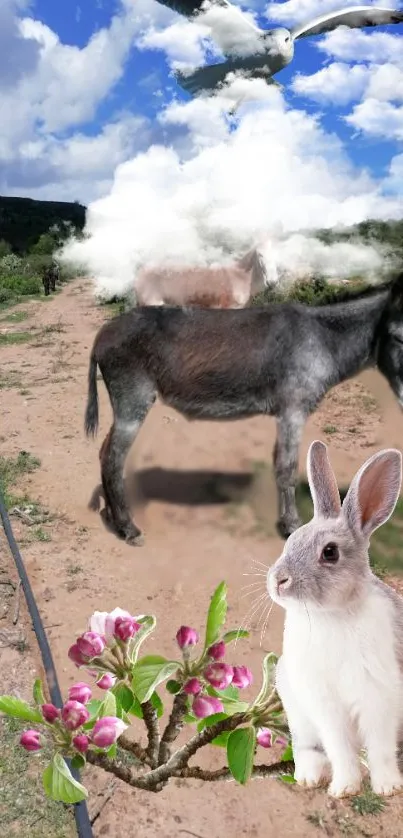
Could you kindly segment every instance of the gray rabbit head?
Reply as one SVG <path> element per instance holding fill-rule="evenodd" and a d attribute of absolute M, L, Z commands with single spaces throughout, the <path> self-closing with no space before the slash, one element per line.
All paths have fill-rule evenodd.
<path fill-rule="evenodd" d="M 379 452 L 367 460 L 354 477 L 343 503 L 341 504 L 337 482 L 328 458 L 326 445 L 318 440 L 310 445 L 307 458 L 308 479 L 314 506 L 314 515 L 311 521 L 294 532 L 286 542 L 282 555 L 269 570 L 267 582 L 268 591 L 272 599 L 286 609 L 295 607 L 300 604 L 327 610 L 345 608 L 362 597 L 369 581 L 373 578 L 369 565 L 368 550 L 370 534 L 388 519 L 394 510 L 400 491 L 402 476 L 402 455 L 397 449 L 387 449 Z"/>

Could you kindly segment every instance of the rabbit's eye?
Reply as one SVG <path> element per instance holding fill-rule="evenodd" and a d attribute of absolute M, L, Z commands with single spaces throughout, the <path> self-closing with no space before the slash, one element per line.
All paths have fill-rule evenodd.
<path fill-rule="evenodd" d="M 321 556 L 321 561 L 324 563 L 333 564 L 337 562 L 339 558 L 339 550 L 337 544 L 333 543 L 328 543 L 323 549 Z"/>

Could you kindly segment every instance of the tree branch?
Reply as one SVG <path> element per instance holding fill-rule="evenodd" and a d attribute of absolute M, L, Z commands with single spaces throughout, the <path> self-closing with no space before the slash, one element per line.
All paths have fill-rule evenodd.
<path fill-rule="evenodd" d="M 172 710 L 168 722 L 161 739 L 159 750 L 158 765 L 161 765 L 167 762 L 171 755 L 171 751 L 170 746 L 177 738 L 184 725 L 184 719 L 187 709 L 188 698 L 185 692 L 179 692 L 174 698 Z"/>
<path fill-rule="evenodd" d="M 148 758 L 151 766 L 154 770 L 158 765 L 158 758 L 160 747 L 160 733 L 157 712 L 149 700 L 141 705 L 145 724 L 148 732 L 148 745 L 146 752 Z"/>
<path fill-rule="evenodd" d="M 229 768 L 225 766 L 219 769 L 211 771 L 203 769 L 199 766 L 182 768 L 178 773 L 174 773 L 173 776 L 185 779 L 200 779 L 206 781 L 212 781 L 229 780 L 233 779 Z M 289 774 L 294 768 L 294 761 L 281 761 L 268 765 L 265 764 L 254 766 L 251 777 L 251 779 L 262 777 L 272 776 L 276 774 Z"/>
<path fill-rule="evenodd" d="M 150 766 L 150 761 L 146 751 L 140 744 L 129 739 L 126 735 L 123 734 L 119 737 L 118 746 L 124 750 L 134 755 L 141 763 L 145 763 Z"/>

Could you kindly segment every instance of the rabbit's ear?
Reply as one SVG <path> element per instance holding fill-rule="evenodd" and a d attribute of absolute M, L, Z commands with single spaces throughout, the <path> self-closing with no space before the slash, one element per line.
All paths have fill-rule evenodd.
<path fill-rule="evenodd" d="M 343 513 L 351 529 L 359 532 L 367 537 L 387 520 L 393 512 L 400 492 L 402 477 L 402 454 L 396 449 L 386 449 L 372 456 L 361 468 L 355 476 L 352 482 L 343 504 Z"/>
<path fill-rule="evenodd" d="M 320 441 L 314 441 L 309 448 L 307 459 L 307 471 L 309 484 L 314 506 L 314 517 L 331 518 L 338 517 L 341 509 L 341 504 L 339 492 L 336 479 L 328 458 L 326 445 Z"/>

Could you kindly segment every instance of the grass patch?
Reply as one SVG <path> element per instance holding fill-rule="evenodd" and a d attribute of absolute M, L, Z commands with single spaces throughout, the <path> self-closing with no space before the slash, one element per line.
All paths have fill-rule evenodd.
<path fill-rule="evenodd" d="M 11 371 L 0 373 L 0 389 L 8 389 L 16 387 L 21 387 L 21 380 L 19 372 Z"/>
<path fill-rule="evenodd" d="M 351 801 L 351 806 L 352 810 L 362 816 L 367 815 L 374 815 L 378 814 L 384 810 L 386 806 L 386 802 L 384 798 L 374 793 L 370 787 L 366 787 L 361 794 L 354 797 Z"/>
<path fill-rule="evenodd" d="M 1 318 L 0 317 L 0 322 L 19 323 L 24 321 L 30 317 L 30 313 L 25 310 L 18 310 L 7 315 Z"/>
<path fill-rule="evenodd" d="M 338 430 L 336 426 L 332 425 L 325 425 L 323 428 L 323 432 L 326 434 L 331 435 L 336 434 Z"/>
<path fill-rule="evenodd" d="M 46 765 L 46 757 L 51 756 L 44 751 L 37 755 L 28 754 L 18 744 L 19 736 L 23 728 L 17 720 L 3 716 L 0 721 L 1 742 L 0 761 L 0 822 L 2 826 L 2 834 L 8 838 L 58 838 L 77 838 L 72 807 L 63 805 L 50 800 L 45 796 L 42 785 L 42 772 Z"/>
<path fill-rule="evenodd" d="M 35 333 L 31 331 L 22 331 L 20 332 L 12 332 L 8 333 L 0 334 L 0 346 L 5 346 L 14 345 L 30 341 L 35 337 Z"/>
<path fill-rule="evenodd" d="M 9 458 L 0 456 L 0 486 L 4 499 L 7 510 L 22 500 L 13 494 L 12 491 L 15 485 L 23 476 L 36 470 L 41 465 L 40 460 L 28 452 L 24 451 L 20 451 L 16 458 Z"/>
<path fill-rule="evenodd" d="M 403 571 L 402 551 L 401 547 L 403 539 L 403 497 L 399 497 L 392 518 L 372 534 L 369 553 L 371 568 L 378 577 L 382 578 L 389 574 L 401 575 Z M 313 515 L 313 506 L 310 494 L 308 483 L 302 482 L 297 486 L 296 495 L 297 506 L 303 523 L 310 521 Z M 340 494 L 342 501 L 347 493 L 348 488 L 340 489 Z"/>

